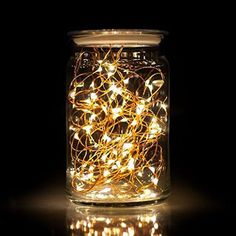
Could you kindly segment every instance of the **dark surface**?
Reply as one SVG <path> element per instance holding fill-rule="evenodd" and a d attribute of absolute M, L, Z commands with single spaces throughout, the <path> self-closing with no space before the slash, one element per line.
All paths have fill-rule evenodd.
<path fill-rule="evenodd" d="M 3 133 L 1 168 L 1 198 L 2 228 L 7 231 L 7 235 L 14 235 L 24 232 L 24 235 L 61 235 L 65 234 L 66 210 L 64 196 L 65 162 L 65 89 L 66 63 L 70 53 L 67 32 L 71 30 L 109 28 L 150 28 L 166 30 L 170 32 L 165 42 L 164 52 L 170 63 L 171 71 L 171 131 L 170 136 L 171 170 L 173 193 L 170 199 L 171 219 L 169 235 L 229 235 L 233 220 L 235 205 L 233 192 L 234 182 L 234 154 L 230 151 L 233 146 L 230 140 L 235 140 L 230 136 L 233 123 L 230 118 L 234 106 L 229 108 L 229 102 L 234 100 L 230 91 L 233 87 L 230 58 L 232 48 L 229 46 L 232 15 L 227 4 L 206 4 L 201 2 L 177 3 L 158 1 L 154 4 L 150 1 L 142 4 L 135 3 L 128 7 L 126 1 L 120 1 L 115 4 L 108 2 L 73 2 L 68 1 L 54 4 L 44 3 L 15 3 L 3 9 L 5 14 L 2 20 L 4 33 L 1 38 L 3 47 L 1 54 L 4 59 L 1 84 L 2 106 L 1 105 L 2 130 L 7 130 Z"/>
<path fill-rule="evenodd" d="M 101 235 L 104 230 L 113 229 L 129 232 L 128 227 L 136 231 L 134 235 L 152 235 L 151 230 L 156 222 L 158 227 L 154 235 L 170 236 L 175 235 L 230 235 L 232 228 L 230 215 L 226 213 L 224 207 L 215 200 L 207 197 L 193 189 L 191 185 L 187 185 L 182 182 L 173 188 L 172 196 L 161 204 L 157 205 L 149 205 L 140 207 L 124 208 L 110 208 L 82 206 L 72 204 L 65 198 L 64 191 L 64 187 L 54 183 L 49 183 L 35 192 L 29 193 L 23 197 L 16 199 L 9 199 L 9 206 L 8 211 L 4 218 L 7 216 L 7 224 L 3 225 L 6 229 L 8 235 L 22 234 L 25 235 L 88 235 L 89 229 L 89 223 L 93 222 L 91 228 L 97 231 Z M 138 222 L 142 222 L 142 227 L 138 227 Z M 122 222 L 128 226 L 122 228 Z"/>

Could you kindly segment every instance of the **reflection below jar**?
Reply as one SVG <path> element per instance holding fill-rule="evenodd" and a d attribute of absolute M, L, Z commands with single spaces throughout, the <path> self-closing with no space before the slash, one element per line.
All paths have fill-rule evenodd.
<path fill-rule="evenodd" d="M 138 207 L 122 208 L 105 208 L 101 207 L 81 206 L 76 206 L 71 203 L 67 210 L 67 228 L 69 235 L 90 236 L 134 236 L 138 235 L 142 236 L 146 235 L 157 236 L 166 236 L 168 233 L 170 222 L 169 215 L 170 217 L 170 210 L 168 204 L 154 205 Z"/>

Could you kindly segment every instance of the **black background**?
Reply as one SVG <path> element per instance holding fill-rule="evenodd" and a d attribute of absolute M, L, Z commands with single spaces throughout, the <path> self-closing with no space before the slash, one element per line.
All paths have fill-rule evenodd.
<path fill-rule="evenodd" d="M 40 3 L 35 2 L 9 6 L 3 20 L 2 52 L 4 63 L 1 91 L 3 96 L 2 103 L 2 130 L 6 130 L 3 136 L 1 172 L 1 203 L 4 209 L 8 209 L 15 200 L 41 188 L 49 182 L 57 184 L 64 184 L 66 163 L 65 148 L 65 94 L 66 64 L 70 53 L 69 40 L 66 33 L 72 30 L 114 28 L 146 28 L 166 30 L 170 33 L 165 41 L 164 52 L 170 63 L 171 71 L 171 131 L 170 135 L 171 173 L 173 188 L 184 183 L 190 188 L 214 201 L 223 211 L 223 217 L 211 224 L 223 224 L 220 231 L 212 227 L 216 232 L 224 232 L 233 212 L 233 201 L 234 175 L 233 160 L 235 155 L 230 153 L 231 139 L 230 133 L 231 125 L 230 117 L 233 109 L 228 108 L 231 94 L 229 90 L 232 85 L 229 73 L 230 63 L 229 32 L 231 21 L 231 14 L 226 5 L 195 2 L 183 3 L 140 1 L 140 2 L 114 1 L 107 2 L 97 1 Z M 204 221 L 211 222 L 207 209 Z"/>

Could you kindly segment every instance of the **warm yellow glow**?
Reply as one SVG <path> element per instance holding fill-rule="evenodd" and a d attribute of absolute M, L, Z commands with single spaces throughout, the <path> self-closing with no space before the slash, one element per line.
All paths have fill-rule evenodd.
<path fill-rule="evenodd" d="M 123 150 L 131 149 L 133 145 L 132 143 L 124 143 L 123 148 Z"/>
<path fill-rule="evenodd" d="M 111 141 L 111 138 L 106 134 L 108 133 L 105 133 L 102 138 L 104 141 L 109 142 Z"/>
<path fill-rule="evenodd" d="M 152 181 L 156 186 L 158 183 L 158 179 L 157 178 L 153 178 Z"/>
<path fill-rule="evenodd" d="M 155 173 L 155 168 L 153 167 L 149 167 L 149 169 L 153 172 L 151 173 Z"/>
<path fill-rule="evenodd" d="M 93 121 L 96 117 L 96 114 L 92 114 L 89 119 L 91 120 L 89 121 Z"/>
<path fill-rule="evenodd" d="M 162 72 L 158 67 L 150 65 L 148 66 L 141 65 L 137 68 L 129 63 L 122 64 L 120 57 L 122 49 L 113 53 L 112 47 L 104 54 L 96 50 L 94 64 L 89 67 L 91 71 L 84 71 L 80 72 L 76 67 L 74 77 L 69 88 L 68 98 L 71 108 L 69 120 L 70 152 L 73 165 L 73 172 L 71 172 L 71 184 L 74 191 L 86 194 L 94 192 L 93 197 L 97 199 L 106 199 L 109 194 L 122 199 L 130 193 L 141 198 L 139 199 L 156 197 L 155 190 L 162 191 L 159 185 L 159 179 L 165 167 L 165 162 L 163 161 L 162 144 L 158 141 L 165 133 L 168 115 L 167 110 L 168 99 L 162 93 L 160 97 L 160 92 L 164 84 L 164 76 Z M 81 65 L 82 60 L 79 56 L 76 65 Z M 129 228 L 128 235 L 133 235 L 132 228 Z"/>
<path fill-rule="evenodd" d="M 103 173 L 104 177 L 108 177 L 106 176 L 110 175 L 110 171 L 106 170 L 105 169 Z"/>
<path fill-rule="evenodd" d="M 84 126 L 83 129 L 87 132 L 85 133 L 90 134 L 91 128 L 92 130 L 92 125 L 86 125 L 88 126 Z"/>
<path fill-rule="evenodd" d="M 126 223 L 122 222 L 121 225 L 122 229 L 123 228 L 127 227 Z"/>
<path fill-rule="evenodd" d="M 124 79 L 123 83 L 124 81 L 124 84 L 128 84 L 129 82 L 129 78 L 125 79 Z"/>
<path fill-rule="evenodd" d="M 119 117 L 120 112 L 121 114 L 122 109 L 119 107 L 115 108 L 112 109 L 113 115 L 113 119 L 117 119 L 115 118 Z"/>
<path fill-rule="evenodd" d="M 117 87 L 114 82 L 113 82 L 111 86 L 110 87 L 110 91 L 112 91 L 117 94 L 122 94 L 122 88 L 121 87 Z"/>
<path fill-rule="evenodd" d="M 138 125 L 136 124 L 139 123 L 135 120 L 134 119 L 131 123 L 132 126 Z"/>
<path fill-rule="evenodd" d="M 90 98 L 91 96 L 91 100 L 96 100 L 97 98 L 97 97 L 96 93 L 91 93 Z"/>
<path fill-rule="evenodd" d="M 145 105 L 141 103 L 142 104 L 138 104 L 136 109 L 136 113 L 139 115 L 142 113 L 145 107 Z"/>
<path fill-rule="evenodd" d="M 114 75 L 116 70 L 116 66 L 112 64 L 107 63 L 106 67 L 107 65 L 107 72 L 108 78 Z"/>
<path fill-rule="evenodd" d="M 128 163 L 128 169 L 130 170 L 134 170 L 135 166 L 134 165 L 134 160 L 135 159 L 131 158 Z"/>
<path fill-rule="evenodd" d="M 159 226 L 157 222 L 155 223 L 154 224 L 154 228 L 157 229 L 158 229 Z"/>

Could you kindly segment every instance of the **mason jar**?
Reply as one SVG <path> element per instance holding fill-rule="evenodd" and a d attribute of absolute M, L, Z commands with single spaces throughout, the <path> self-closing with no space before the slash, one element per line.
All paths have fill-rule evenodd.
<path fill-rule="evenodd" d="M 166 32 L 155 30 L 122 30 L 92 30 L 73 32 L 69 33 L 73 48 L 68 64 L 67 92 L 67 191 L 69 198 L 76 203 L 87 203 L 101 205 L 135 205 L 143 203 L 152 203 L 166 198 L 170 192 L 169 146 L 169 68 L 167 60 L 160 50 L 162 40 Z"/>

